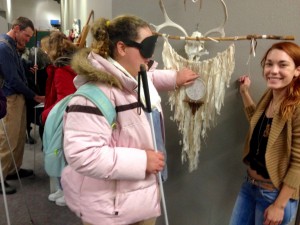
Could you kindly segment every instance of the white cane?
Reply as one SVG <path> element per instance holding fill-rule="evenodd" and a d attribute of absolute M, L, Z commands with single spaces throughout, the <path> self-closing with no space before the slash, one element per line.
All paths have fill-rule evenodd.
<path fill-rule="evenodd" d="M 155 134 L 153 121 L 153 117 L 152 113 L 150 96 L 149 91 L 147 76 L 145 65 L 141 64 L 140 66 L 140 70 L 139 74 L 141 75 L 143 85 L 144 93 L 146 104 L 146 110 L 149 114 L 151 130 L 153 143 L 155 151 L 156 152 L 158 151 L 156 142 L 155 138 Z M 163 185 L 161 174 L 161 172 L 159 172 L 157 176 L 159 183 L 160 190 L 162 202 L 163 209 L 165 222 L 165 225 L 169 225 L 167 212 L 165 199 Z"/>
<path fill-rule="evenodd" d="M 3 197 L 5 209 L 6 216 L 7 220 L 7 224 L 9 225 L 11 224 L 10 221 L 8 206 L 7 201 L 5 188 L 4 179 L 2 168 L 1 159 L 0 157 L 0 173 L 1 185 Z M 4 132 L 6 133 L 5 130 L 5 126 L 2 118 L 1 120 Z"/>
<path fill-rule="evenodd" d="M 21 195 L 24 201 L 30 220 L 31 225 L 34 225 L 34 223 L 29 209 L 27 201 L 24 195 L 24 193 L 22 182 L 21 182 L 17 167 L 12 150 L 12 148 L 9 139 L 5 124 L 2 118 L 1 120 L 2 124 L 4 133 L 5 134 L 8 145 L 11 155 L 13 163 L 15 167 L 17 176 L 19 181 L 21 193 L 23 193 L 22 195 Z M 8 211 L 6 195 L 4 183 L 4 179 L 2 170 L 2 166 L 0 165 L 0 167 L 1 175 L 0 173 L 1 179 L 1 184 L 4 200 L 5 207 L 7 219 L 8 221 L 8 225 L 10 225 L 9 215 L 9 211 Z M 1 164 L 1 158 L 0 160 L 0 164 Z"/>
<path fill-rule="evenodd" d="M 36 88 L 37 84 L 37 71 L 35 67 L 36 64 L 37 66 L 37 47 L 34 47 L 34 69 L 35 81 L 34 83 Z M 36 119 L 37 111 L 36 113 L 37 108 L 35 106 L 34 108 L 34 118 L 33 133 L 33 137 L 36 138 L 36 127 L 37 117 Z M 33 150 L 34 154 L 33 158 L 34 156 L 33 163 L 34 164 L 33 167 L 34 169 L 32 170 L 36 171 L 36 148 L 34 143 Z"/>
<path fill-rule="evenodd" d="M 37 47 L 34 47 L 34 66 L 37 65 Z M 37 72 L 35 69 L 35 86 L 37 83 Z"/>

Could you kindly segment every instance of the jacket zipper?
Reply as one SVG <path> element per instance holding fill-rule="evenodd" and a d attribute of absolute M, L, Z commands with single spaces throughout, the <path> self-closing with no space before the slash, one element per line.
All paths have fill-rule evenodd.
<path fill-rule="evenodd" d="M 116 216 L 118 216 L 119 213 L 118 208 L 118 197 L 117 199 L 118 193 L 118 181 L 115 181 L 115 191 L 114 206 L 114 210 L 113 214 Z"/>

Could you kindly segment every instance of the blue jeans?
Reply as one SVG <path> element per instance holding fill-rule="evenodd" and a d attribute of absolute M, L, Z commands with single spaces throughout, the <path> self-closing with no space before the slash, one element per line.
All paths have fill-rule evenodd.
<path fill-rule="evenodd" d="M 271 191 L 269 190 L 263 189 L 248 182 L 244 181 L 241 188 L 234 207 L 231 217 L 230 221 L 230 225 L 263 225 L 264 217 L 264 213 L 265 209 L 273 203 L 276 199 L 280 191 L 276 190 Z M 297 211 L 298 201 L 290 199 L 286 206 L 284 210 L 284 217 L 281 225 L 288 225 L 295 216 Z"/>

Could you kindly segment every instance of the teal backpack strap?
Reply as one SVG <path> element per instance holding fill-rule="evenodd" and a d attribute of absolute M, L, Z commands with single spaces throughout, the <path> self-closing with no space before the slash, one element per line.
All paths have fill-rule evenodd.
<path fill-rule="evenodd" d="M 74 93 L 74 97 L 76 95 L 80 95 L 85 97 L 94 103 L 101 111 L 104 116 L 112 127 L 114 127 L 116 119 L 116 111 L 110 100 L 108 98 L 103 92 L 103 91 L 93 84 L 88 83 L 83 85 Z"/>

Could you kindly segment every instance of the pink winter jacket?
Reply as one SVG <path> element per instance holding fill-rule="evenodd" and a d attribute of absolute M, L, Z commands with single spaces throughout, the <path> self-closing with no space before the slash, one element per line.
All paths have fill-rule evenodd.
<path fill-rule="evenodd" d="M 117 126 L 113 130 L 95 105 L 83 97 L 78 96 L 73 98 L 69 104 L 69 110 L 64 117 L 64 150 L 68 165 L 63 171 L 61 180 L 67 205 L 84 221 L 96 225 L 125 225 L 155 217 L 160 216 L 160 197 L 158 183 L 155 175 L 146 174 L 146 167 L 147 161 L 145 149 L 154 149 L 149 123 L 142 109 L 138 115 L 137 101 L 136 82 L 126 76 L 110 62 L 96 54 L 91 53 L 86 57 L 87 52 L 82 51 L 74 59 L 72 65 L 74 69 L 79 75 L 75 80 L 75 85 L 93 81 L 106 95 L 117 109 Z M 168 70 L 154 70 L 148 74 L 148 82 L 152 81 L 157 90 L 171 90 L 175 88 L 176 72 Z M 87 59 L 89 63 L 83 61 Z"/>

